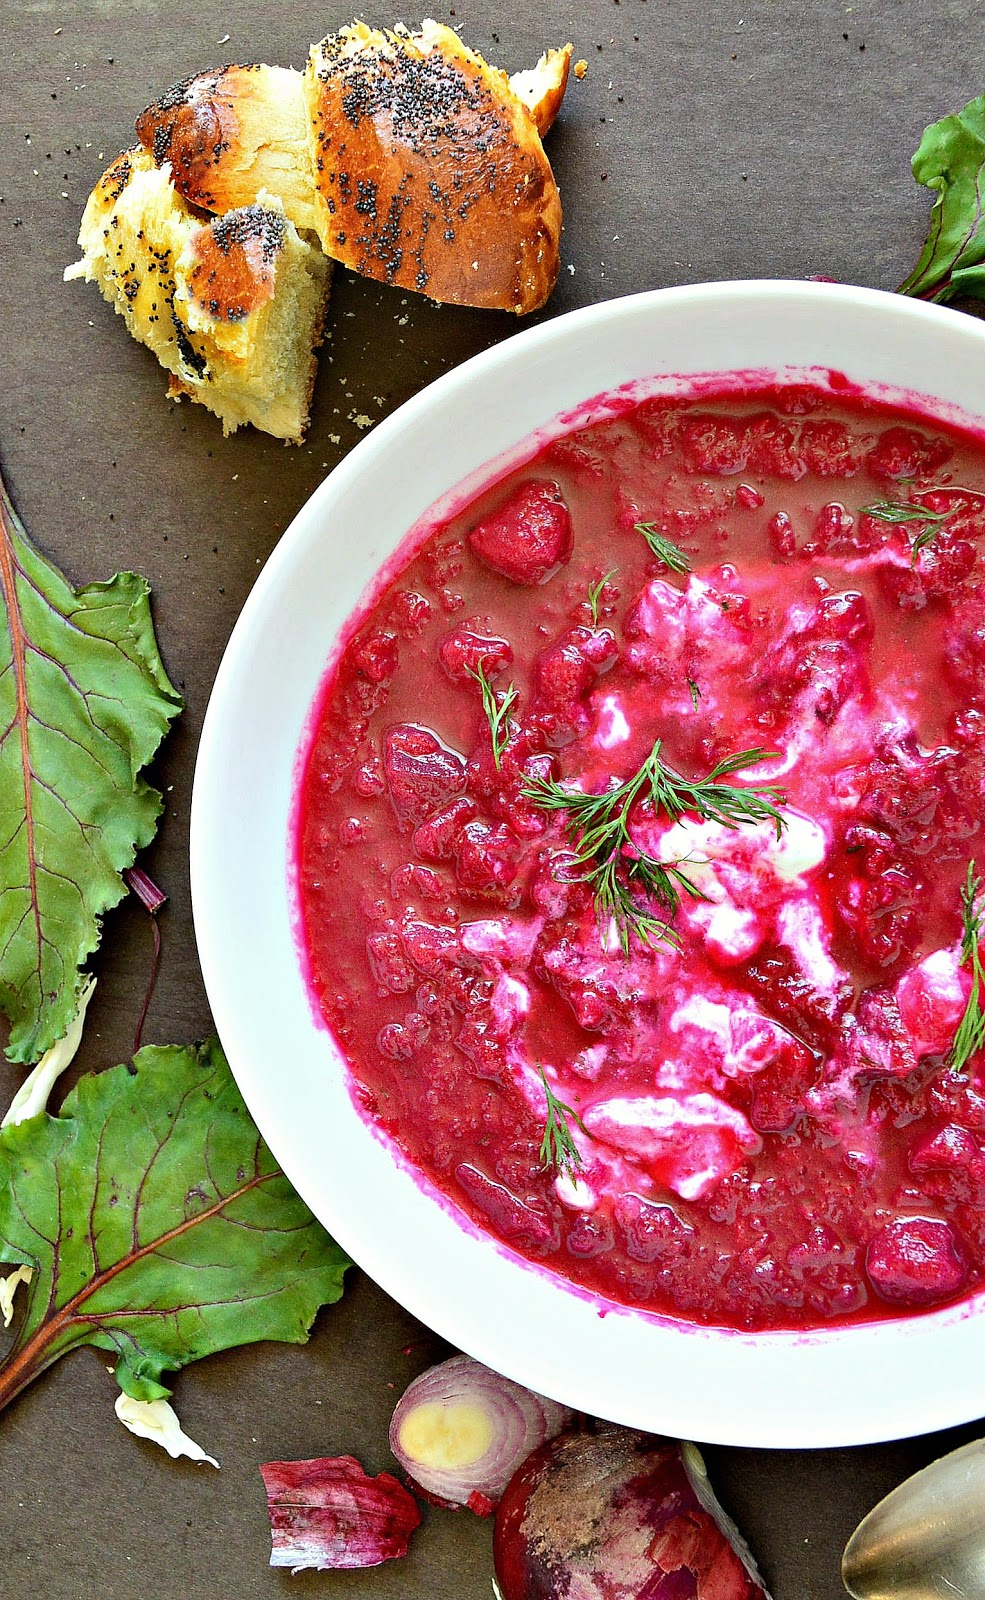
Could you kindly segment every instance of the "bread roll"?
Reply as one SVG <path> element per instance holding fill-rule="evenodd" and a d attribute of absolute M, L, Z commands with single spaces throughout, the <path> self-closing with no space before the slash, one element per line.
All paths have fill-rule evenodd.
<path fill-rule="evenodd" d="M 94 281 L 124 319 L 133 336 L 150 347 L 171 375 L 170 396 L 187 396 L 220 416 L 226 434 L 246 422 L 287 441 L 300 441 L 307 423 L 331 270 L 323 254 L 299 237 L 277 198 L 261 192 L 258 202 L 210 220 L 198 218 L 175 189 L 168 164 L 157 168 L 151 154 L 139 146 L 118 157 L 93 189 L 83 216 L 79 238 L 84 255 L 64 276 Z"/>
<path fill-rule="evenodd" d="M 547 52 L 533 70 L 510 79 L 465 46 L 452 29 L 427 21 L 415 35 L 402 28 L 388 33 L 355 23 L 313 47 L 304 76 L 269 66 L 236 66 L 184 80 L 139 116 L 138 137 L 159 163 L 170 160 L 177 188 L 191 203 L 217 212 L 252 201 L 262 188 L 278 196 L 297 228 L 314 228 L 326 253 L 368 276 L 445 301 L 525 313 L 544 303 L 558 275 L 561 213 L 559 193 L 539 137 L 553 122 L 566 85 L 572 47 Z"/>

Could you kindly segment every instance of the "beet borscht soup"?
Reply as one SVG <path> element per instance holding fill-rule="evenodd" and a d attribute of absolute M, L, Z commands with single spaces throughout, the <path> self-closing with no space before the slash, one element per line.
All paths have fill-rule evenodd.
<path fill-rule="evenodd" d="M 916 1312 L 973 1294 L 985 1274 L 985 1017 L 978 951 L 985 714 L 985 439 L 839 383 L 740 387 L 734 376 L 681 393 L 605 406 L 600 420 L 558 437 L 406 547 L 350 630 L 315 705 L 297 801 L 296 899 L 312 996 L 349 1064 L 356 1101 L 449 1201 L 514 1251 L 600 1296 L 684 1320 L 745 1329 L 805 1328 Z"/>

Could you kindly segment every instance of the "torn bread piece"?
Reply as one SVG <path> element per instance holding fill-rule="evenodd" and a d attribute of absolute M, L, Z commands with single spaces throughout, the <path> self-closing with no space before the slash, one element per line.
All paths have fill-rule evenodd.
<path fill-rule="evenodd" d="M 447 302 L 527 313 L 544 304 L 558 276 L 561 206 L 557 187 L 532 116 L 510 89 L 507 77 L 465 46 L 451 28 L 429 21 L 416 33 L 374 30 L 355 23 L 313 47 L 303 81 L 314 142 L 321 219 L 319 231 L 326 252 L 361 274 Z"/>
<path fill-rule="evenodd" d="M 234 65 L 188 77 L 171 88 L 136 118 L 137 137 L 159 167 L 169 162 L 177 191 L 191 204 L 218 214 L 253 203 L 262 191 L 278 196 L 289 219 L 301 230 L 316 230 L 315 178 L 301 74 L 292 69 L 256 64 Z"/>
<path fill-rule="evenodd" d="M 534 121 L 542 139 L 556 120 L 567 86 L 573 51 L 573 46 L 569 43 L 561 48 L 548 50 L 542 55 L 534 68 L 512 74 L 509 79 L 509 85 L 514 94 L 526 107 Z"/>
<path fill-rule="evenodd" d="M 246 422 L 287 441 L 299 442 L 307 423 L 329 283 L 330 265 L 320 251 L 301 238 L 276 197 L 261 193 L 256 202 L 216 218 L 198 218 L 173 187 L 169 166 L 157 167 L 151 154 L 139 147 L 121 154 L 98 182 L 86 206 L 78 239 L 84 255 L 64 276 L 96 282 L 135 338 L 149 346 L 172 375 L 168 393 L 203 404 L 221 419 L 227 434 Z"/>
<path fill-rule="evenodd" d="M 443 301 L 526 313 L 543 304 L 557 279 L 561 201 L 541 140 L 557 114 L 567 82 L 572 46 L 546 52 L 533 70 L 509 78 L 465 46 L 454 30 L 427 20 L 418 32 L 375 30 L 357 22 L 313 46 L 304 76 L 281 68 L 234 66 L 183 81 L 143 112 L 137 121 L 138 136 L 159 163 L 170 162 L 177 188 L 191 203 L 216 212 L 251 201 L 263 187 L 281 199 L 286 215 L 301 229 L 314 227 L 326 253 L 363 274 Z"/>

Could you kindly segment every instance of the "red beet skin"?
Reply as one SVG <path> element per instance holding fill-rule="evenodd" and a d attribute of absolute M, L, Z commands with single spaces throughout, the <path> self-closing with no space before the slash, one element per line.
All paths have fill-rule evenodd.
<path fill-rule="evenodd" d="M 570 1433 L 559 1437 L 530 1456 L 509 1483 L 497 1511 L 494 1538 L 495 1570 L 504 1600 L 560 1600 L 576 1591 L 580 1600 L 770 1600 L 750 1556 L 735 1529 L 718 1506 L 702 1473 L 687 1461 L 680 1444 L 605 1425 L 596 1433 Z"/>
<path fill-rule="evenodd" d="M 325 1570 L 370 1567 L 406 1554 L 410 1535 L 422 1520 L 416 1501 L 394 1476 L 385 1472 L 371 1478 L 354 1458 L 346 1456 L 290 1462 L 277 1460 L 260 1466 L 267 1494 L 272 1539 L 271 1566 Z"/>

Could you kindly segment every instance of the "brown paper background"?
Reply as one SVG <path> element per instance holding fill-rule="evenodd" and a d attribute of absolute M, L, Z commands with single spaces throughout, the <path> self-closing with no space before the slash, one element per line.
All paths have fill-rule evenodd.
<path fill-rule="evenodd" d="M 203 409 L 169 404 L 162 373 L 90 286 L 62 284 L 87 191 L 112 155 L 131 140 L 132 116 L 178 76 L 232 59 L 302 65 L 308 42 L 351 17 L 334 1 L 318 8 L 283 0 L 188 5 L 184 0 L 0 0 L 0 451 L 9 486 L 35 540 L 79 583 L 131 565 L 151 579 L 162 651 L 189 707 L 156 769 L 169 809 L 147 866 L 168 890 L 164 965 L 144 1036 L 149 1043 L 191 1040 L 211 1026 L 193 940 L 187 880 L 187 828 L 196 739 L 223 646 L 260 567 L 298 507 L 359 436 L 352 415 L 382 416 L 441 372 L 515 329 L 504 316 L 442 308 L 338 273 L 308 444 L 293 450 L 247 430 L 227 441 Z M 571 91 L 549 146 L 565 200 L 565 266 L 547 315 L 649 286 L 741 276 L 800 277 L 814 273 L 890 289 L 916 260 L 929 205 L 907 169 L 923 126 L 985 88 L 973 0 L 523 0 L 462 0 L 433 14 L 463 27 L 467 40 L 511 71 L 532 63 L 544 46 L 571 38 L 591 70 Z M 341 1306 L 322 1316 L 308 1348 L 260 1347 L 203 1361 L 176 1380 L 184 1427 L 222 1461 L 222 1470 L 172 1463 L 154 1446 L 131 1439 L 111 1415 L 116 1386 L 94 1351 L 66 1358 L 0 1418 L 0 1584 L 9 1600 L 244 1600 L 290 1594 L 402 1600 L 490 1600 L 490 1526 L 469 1515 L 428 1512 L 407 1561 L 357 1575 L 271 1573 L 259 1461 L 352 1451 L 373 1471 L 389 1465 L 385 1430 L 396 1394 L 443 1347 L 357 1273 Z M 836 1600 L 840 1547 L 862 1513 L 905 1474 L 974 1431 L 866 1449 L 817 1452 L 708 1451 L 713 1478 L 756 1549 L 777 1600 Z M 126 905 L 108 918 L 81 1065 L 97 1069 L 127 1056 L 150 957 L 150 931 L 140 910 Z M 388 24 L 396 15 L 373 0 L 365 20 Z M 3 1066 L 4 1104 L 19 1078 Z"/>

